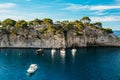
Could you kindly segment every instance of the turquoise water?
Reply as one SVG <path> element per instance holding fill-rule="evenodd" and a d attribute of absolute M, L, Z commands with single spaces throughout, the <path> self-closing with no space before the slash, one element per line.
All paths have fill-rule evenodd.
<path fill-rule="evenodd" d="M 0 49 L 0 80 L 120 80 L 120 50 L 119 48 L 101 47 L 102 48 L 97 47 L 99 48 L 84 48 L 78 49 L 76 53 L 74 54 L 72 54 L 70 49 L 67 49 L 66 52 L 65 56 L 61 55 L 57 49 L 57 52 L 55 54 L 51 54 L 51 53 L 50 49 L 45 49 L 44 52 L 44 56 L 36 55 L 35 53 L 36 49 Z M 26 71 L 28 68 L 30 64 L 32 64 L 33 63 L 38 64 L 39 67 L 37 71 L 32 76 L 28 76 L 26 75 Z"/>

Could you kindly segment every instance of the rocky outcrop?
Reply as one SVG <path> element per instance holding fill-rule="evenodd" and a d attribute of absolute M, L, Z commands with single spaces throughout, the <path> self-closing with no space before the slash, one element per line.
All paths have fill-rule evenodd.
<path fill-rule="evenodd" d="M 120 39 L 116 36 L 112 34 L 104 34 L 100 31 L 97 31 L 97 32 L 91 29 L 91 30 L 92 31 L 88 30 L 83 31 L 83 34 L 79 36 L 73 35 L 75 34 L 71 31 L 67 32 L 67 36 L 63 36 L 65 35 L 63 34 L 52 35 L 54 34 L 52 33 L 41 34 L 40 32 L 39 32 L 35 30 L 20 30 L 16 33 L 18 34 L 11 34 L 1 33 L 0 42 L 0 47 L 24 47 L 29 48 L 31 47 L 36 48 L 40 47 L 41 48 L 50 48 L 52 47 L 57 48 L 66 47 L 64 48 L 73 47 L 79 47 L 96 46 L 120 46 Z M 65 40 L 65 37 L 66 37 L 67 40 Z"/>

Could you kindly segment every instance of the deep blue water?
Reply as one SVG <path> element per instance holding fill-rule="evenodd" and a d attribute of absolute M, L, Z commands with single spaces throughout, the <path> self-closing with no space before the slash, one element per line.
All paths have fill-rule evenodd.
<path fill-rule="evenodd" d="M 118 35 L 116 36 L 120 37 L 120 31 L 113 31 L 115 35 Z"/>
<path fill-rule="evenodd" d="M 0 49 L 0 80 L 120 80 L 120 48 L 107 48 L 103 47 L 105 48 L 84 48 L 78 49 L 74 56 L 73 54 L 72 54 L 70 49 L 66 50 L 67 51 L 64 57 L 59 52 L 59 50 L 57 50 L 57 53 L 53 54 L 51 54 L 50 49 L 46 49 L 44 52 L 45 55 L 44 56 L 36 55 L 35 54 L 36 49 Z M 30 77 L 26 75 L 26 71 L 31 63 L 39 64 L 38 65 L 39 67 L 37 71 Z"/>

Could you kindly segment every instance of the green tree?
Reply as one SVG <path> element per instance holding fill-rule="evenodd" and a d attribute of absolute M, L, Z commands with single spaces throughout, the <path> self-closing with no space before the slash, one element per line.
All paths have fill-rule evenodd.
<path fill-rule="evenodd" d="M 16 22 L 15 26 L 17 29 L 20 28 L 28 28 L 27 23 L 25 20 L 18 20 L 20 21 Z"/>
<path fill-rule="evenodd" d="M 6 20 L 2 21 L 2 23 L 1 23 L 5 30 L 6 29 L 7 29 L 11 27 L 14 27 L 16 23 L 16 21 L 8 18 L 9 19 L 4 19 Z"/>
<path fill-rule="evenodd" d="M 30 26 L 34 26 L 34 21 L 29 21 L 28 24 Z"/>
<path fill-rule="evenodd" d="M 55 33 L 55 29 L 56 31 L 55 26 L 51 25 L 49 26 L 48 27 L 48 32 L 52 32 Z"/>
<path fill-rule="evenodd" d="M 91 20 L 88 16 L 84 16 L 84 17 L 80 19 L 84 24 L 88 23 L 89 24 Z"/>
<path fill-rule="evenodd" d="M 36 18 L 36 19 L 33 20 L 35 26 L 39 26 L 42 22 L 42 20 Z"/>
<path fill-rule="evenodd" d="M 101 22 L 97 22 L 92 24 L 97 27 L 102 28 L 102 23 Z"/>
<path fill-rule="evenodd" d="M 70 23 L 69 22 L 68 20 L 65 20 L 61 22 L 64 26 L 65 23 L 65 25 Z"/>
<path fill-rule="evenodd" d="M 82 30 L 84 27 L 82 22 L 77 20 L 74 22 L 74 26 L 79 30 Z"/>
<path fill-rule="evenodd" d="M 37 18 L 33 20 L 28 22 L 28 25 L 31 26 L 37 26 L 41 25 L 42 22 L 43 21 Z"/>
<path fill-rule="evenodd" d="M 67 31 L 73 29 L 73 24 L 67 20 L 63 21 L 61 23 L 63 31 Z"/>
<path fill-rule="evenodd" d="M 104 28 L 105 32 L 109 33 L 113 33 L 112 29 L 110 28 L 106 28 L 105 30 Z"/>
<path fill-rule="evenodd" d="M 51 25 L 53 24 L 53 23 L 52 19 L 48 18 L 45 18 L 41 21 L 43 21 L 43 24 L 48 25 L 46 26 Z"/>

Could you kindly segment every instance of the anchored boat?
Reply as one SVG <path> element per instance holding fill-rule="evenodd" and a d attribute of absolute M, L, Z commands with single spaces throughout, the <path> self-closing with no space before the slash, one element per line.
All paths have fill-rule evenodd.
<path fill-rule="evenodd" d="M 73 52 L 71 53 L 75 53 L 77 51 L 74 47 L 71 51 Z"/>
<path fill-rule="evenodd" d="M 55 53 L 56 51 L 56 49 L 52 48 L 51 51 L 51 53 Z"/>
<path fill-rule="evenodd" d="M 61 49 L 60 52 L 60 53 L 65 54 L 65 49 Z"/>
<path fill-rule="evenodd" d="M 29 75 L 33 73 L 38 69 L 38 65 L 36 64 L 31 64 L 27 71 L 27 72 Z"/>
<path fill-rule="evenodd" d="M 38 49 L 36 54 L 39 55 L 44 55 L 43 50 L 44 49 L 39 48 L 41 49 Z"/>

